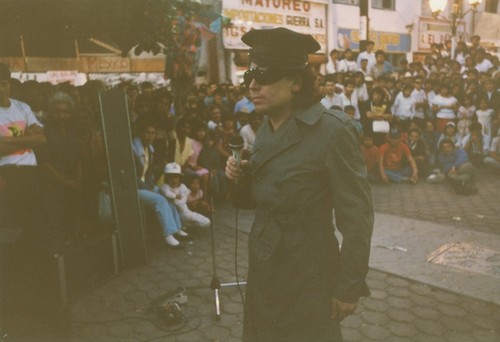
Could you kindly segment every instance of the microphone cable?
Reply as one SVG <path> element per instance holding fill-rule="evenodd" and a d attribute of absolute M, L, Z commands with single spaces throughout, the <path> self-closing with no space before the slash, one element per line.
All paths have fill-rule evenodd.
<path fill-rule="evenodd" d="M 238 267 L 238 235 L 239 237 L 238 230 L 238 224 L 239 210 L 236 206 L 235 211 L 235 248 L 234 252 L 235 256 L 235 264 L 234 262 L 235 270 L 236 282 L 241 299 L 243 306 L 244 312 L 245 310 L 245 300 L 241 286 L 239 278 Z"/>

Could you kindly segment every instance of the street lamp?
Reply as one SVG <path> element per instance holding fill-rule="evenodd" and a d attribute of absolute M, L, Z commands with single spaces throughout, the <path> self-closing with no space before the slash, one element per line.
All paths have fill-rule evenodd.
<path fill-rule="evenodd" d="M 458 21 L 462 20 L 465 16 L 467 14 L 472 11 L 473 15 L 472 21 L 472 25 L 474 25 L 475 18 L 475 14 L 477 11 L 477 7 L 481 4 L 483 0 L 467 0 L 470 7 L 466 12 L 462 13 L 459 3 L 459 0 L 453 0 L 450 23 L 451 27 L 452 35 L 452 46 L 451 55 L 453 59 L 455 53 L 456 45 L 456 39 L 457 27 Z M 437 17 L 440 13 L 444 11 L 447 5 L 448 0 L 429 0 L 429 5 L 434 17 Z"/>

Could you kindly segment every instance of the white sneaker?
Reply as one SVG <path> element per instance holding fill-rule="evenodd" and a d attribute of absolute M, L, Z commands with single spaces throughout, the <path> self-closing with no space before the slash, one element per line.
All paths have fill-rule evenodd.
<path fill-rule="evenodd" d="M 180 245 L 180 242 L 172 235 L 170 235 L 165 238 L 166 243 L 170 246 L 175 247 Z"/>
<path fill-rule="evenodd" d="M 181 237 L 187 237 L 188 235 L 188 233 L 181 229 L 175 233 L 177 235 Z"/>

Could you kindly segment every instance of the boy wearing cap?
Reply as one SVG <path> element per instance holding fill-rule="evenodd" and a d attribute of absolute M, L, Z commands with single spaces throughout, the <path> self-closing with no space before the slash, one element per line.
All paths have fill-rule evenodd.
<path fill-rule="evenodd" d="M 315 79 L 307 65 L 307 56 L 321 47 L 310 35 L 301 34 L 282 28 L 266 30 L 251 30 L 242 37 L 243 42 L 250 46 L 250 68 L 244 76 L 257 112 L 267 115 L 257 133 L 251 160 L 238 163 L 231 156 L 226 163 L 226 176 L 237 183 L 236 205 L 255 208 L 255 219 L 249 238 L 249 265 L 243 337 L 243 341 L 341 341 L 340 321 L 356 309 L 359 297 L 369 295 L 366 279 L 373 221 L 373 211 L 365 164 L 352 120 L 343 112 L 329 110 L 319 103 L 320 97 L 314 86 Z M 336 225 L 344 237 L 341 251 L 334 233 L 332 212 L 335 208 Z"/>
<path fill-rule="evenodd" d="M 210 225 L 210 220 L 206 217 L 189 209 L 187 203 L 188 197 L 191 192 L 181 181 L 182 174 L 180 165 L 174 162 L 166 165 L 164 169 L 165 183 L 160 187 L 162 192 L 169 200 L 173 201 L 181 217 L 181 219 L 185 226 L 192 225 L 204 228 L 208 228 Z M 181 230 L 176 233 L 184 237 L 188 234 Z"/>

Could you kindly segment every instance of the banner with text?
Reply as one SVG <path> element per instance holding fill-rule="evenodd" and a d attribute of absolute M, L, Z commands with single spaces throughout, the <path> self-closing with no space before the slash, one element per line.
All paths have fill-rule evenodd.
<path fill-rule="evenodd" d="M 408 34 L 385 32 L 369 31 L 369 39 L 375 43 L 375 50 L 383 50 L 390 53 L 404 53 L 411 50 L 411 36 Z M 359 50 L 359 30 L 355 29 L 339 28 L 337 38 L 337 48 L 344 50 L 344 49 L 349 48 L 355 50 Z"/>
<path fill-rule="evenodd" d="M 451 40 L 451 30 L 450 21 L 431 18 L 419 17 L 418 34 L 418 51 L 430 51 L 431 45 L 432 43 L 440 44 L 444 44 L 447 40 Z M 458 41 L 464 41 L 465 37 L 465 23 L 461 22 L 457 27 L 457 32 L 456 36 Z"/>
<path fill-rule="evenodd" d="M 269 29 L 277 27 L 284 27 L 302 33 L 311 34 L 318 42 L 322 48 L 316 53 L 326 53 L 327 43 L 327 27 L 326 16 L 327 6 L 325 3 L 295 0 L 223 0 L 223 15 L 231 19 L 232 26 L 223 28 L 223 40 L 225 49 L 238 49 L 247 50 L 248 46 L 241 42 L 241 36 L 251 29 Z"/>

